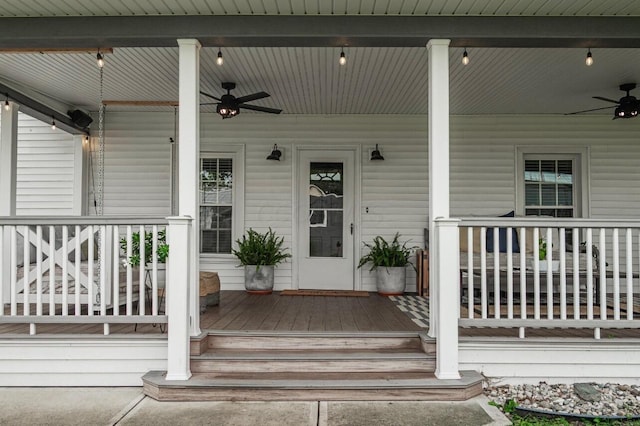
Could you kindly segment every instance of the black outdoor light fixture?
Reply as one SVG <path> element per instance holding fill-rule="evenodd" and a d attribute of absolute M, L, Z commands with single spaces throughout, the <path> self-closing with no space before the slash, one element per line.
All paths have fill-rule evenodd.
<path fill-rule="evenodd" d="M 378 144 L 376 144 L 375 148 L 376 149 L 371 152 L 371 156 L 370 161 L 380 161 L 384 160 L 384 158 L 381 154 L 378 147 Z"/>
<path fill-rule="evenodd" d="M 274 146 L 270 155 L 265 159 L 270 160 L 280 161 L 282 154 L 281 150 L 278 149 L 277 144 L 274 144 Z"/>

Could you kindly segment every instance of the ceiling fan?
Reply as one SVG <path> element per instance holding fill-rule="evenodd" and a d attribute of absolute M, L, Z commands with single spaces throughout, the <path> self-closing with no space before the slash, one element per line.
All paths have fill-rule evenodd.
<path fill-rule="evenodd" d="M 270 96 L 269 94 L 263 91 L 240 97 L 236 97 L 229 92 L 237 86 L 234 82 L 223 82 L 221 85 L 224 90 L 228 92 L 219 98 L 213 95 L 200 91 L 201 94 L 217 101 L 219 101 L 214 103 L 205 103 L 201 105 L 217 105 L 216 112 L 224 119 L 234 117 L 240 113 L 240 109 L 244 109 L 275 114 L 280 114 L 283 110 L 266 107 L 247 104 L 245 103 L 252 101 L 265 98 Z"/>
<path fill-rule="evenodd" d="M 567 115 L 571 115 L 600 110 L 615 108 L 613 119 L 622 118 L 632 118 L 637 116 L 640 108 L 640 101 L 635 97 L 630 95 L 630 91 L 636 88 L 636 83 L 626 83 L 619 86 L 620 90 L 626 92 L 626 95 L 622 97 L 617 101 L 599 96 L 593 96 L 593 98 L 613 103 L 616 105 L 606 107 L 591 109 L 564 114 Z"/>

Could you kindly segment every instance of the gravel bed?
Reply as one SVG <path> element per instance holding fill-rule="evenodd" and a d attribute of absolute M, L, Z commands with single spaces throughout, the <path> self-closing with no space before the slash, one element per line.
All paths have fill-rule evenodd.
<path fill-rule="evenodd" d="M 561 414 L 599 416 L 640 416 L 640 385 L 614 384 L 610 383 L 600 384 L 593 383 L 577 384 L 578 391 L 570 384 L 562 384 L 550 385 L 542 381 L 538 385 L 518 385 L 490 386 L 484 389 L 485 395 L 491 400 L 498 404 L 503 405 L 508 399 L 513 399 L 519 407 L 555 412 Z M 583 392 L 579 392 L 585 387 L 592 392 L 587 395 Z"/>

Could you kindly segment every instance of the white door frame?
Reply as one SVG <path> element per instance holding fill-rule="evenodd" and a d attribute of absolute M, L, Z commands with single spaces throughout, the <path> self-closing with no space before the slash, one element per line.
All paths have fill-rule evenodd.
<path fill-rule="evenodd" d="M 300 247 L 298 227 L 300 214 L 297 207 L 299 200 L 299 180 L 300 164 L 299 162 L 300 152 L 310 150 L 317 151 L 321 150 L 334 151 L 350 151 L 354 152 L 354 218 L 353 249 L 354 267 L 353 276 L 354 290 L 362 290 L 361 269 L 357 267 L 361 254 L 362 245 L 361 228 L 361 178 L 362 150 L 361 145 L 323 145 L 319 144 L 315 145 L 310 144 L 294 145 L 292 147 L 293 154 L 292 161 L 292 236 L 291 254 L 293 254 L 292 263 L 292 289 L 299 289 L 299 268 L 300 264 L 298 257 Z"/>

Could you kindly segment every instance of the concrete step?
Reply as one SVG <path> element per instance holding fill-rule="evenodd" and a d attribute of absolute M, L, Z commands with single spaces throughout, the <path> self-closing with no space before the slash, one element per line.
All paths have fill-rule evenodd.
<path fill-rule="evenodd" d="M 224 374 L 196 373 L 187 381 L 169 381 L 165 379 L 165 373 L 160 371 L 152 371 L 143 376 L 144 390 L 145 394 L 162 401 L 248 400 L 265 401 L 350 400 L 404 400 L 449 401 L 465 400 L 480 394 L 482 390 L 482 376 L 474 371 L 462 371 L 460 380 L 439 380 L 431 373 L 316 373 L 310 372 L 302 373 Z"/>
<path fill-rule="evenodd" d="M 191 371 L 195 373 L 238 372 L 253 372 L 257 373 L 268 372 L 433 372 L 435 368 L 435 356 L 427 354 L 418 349 L 378 349 L 366 351 L 360 350 L 269 350 L 239 350 L 217 349 L 191 358 Z"/>

